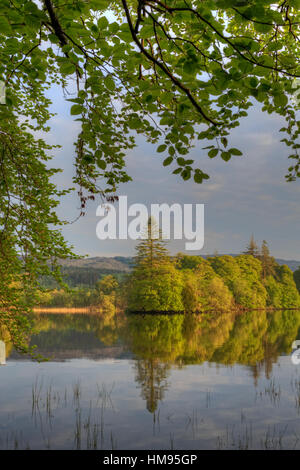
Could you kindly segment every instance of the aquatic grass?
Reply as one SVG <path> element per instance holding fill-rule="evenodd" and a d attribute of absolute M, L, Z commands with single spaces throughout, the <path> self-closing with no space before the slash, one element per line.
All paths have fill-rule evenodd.
<path fill-rule="evenodd" d="M 172 433 L 170 433 L 170 450 L 174 450 L 174 434 Z"/>
<path fill-rule="evenodd" d="M 111 430 L 110 436 L 111 446 L 111 450 L 116 450 L 117 448 L 117 443 L 112 431 Z"/>
<path fill-rule="evenodd" d="M 272 378 L 269 383 L 267 387 L 265 387 L 265 395 L 267 395 L 270 399 L 271 403 L 275 405 L 279 405 L 280 400 L 281 396 L 281 388 L 279 384 L 277 384 L 275 378 Z"/>
<path fill-rule="evenodd" d="M 41 394 L 43 386 L 43 379 L 42 377 L 40 384 L 39 381 L 39 377 L 37 376 L 35 381 L 33 385 L 32 386 L 32 415 L 34 414 L 39 407 L 41 398 Z"/>
<path fill-rule="evenodd" d="M 210 408 L 212 407 L 213 397 L 213 392 L 211 390 L 207 390 L 206 395 L 206 408 Z"/>
<path fill-rule="evenodd" d="M 81 443 L 82 429 L 81 410 L 80 408 L 77 408 L 75 412 L 76 413 L 75 422 L 75 427 L 74 438 L 75 448 L 76 450 L 80 450 L 81 448 Z"/>
<path fill-rule="evenodd" d="M 291 385 L 292 389 L 295 394 L 295 406 L 298 413 L 300 413 L 300 379 L 298 378 L 294 378 L 296 379 L 291 379 Z"/>
<path fill-rule="evenodd" d="M 73 405 L 78 408 L 80 406 L 81 390 L 81 384 L 79 380 L 77 382 L 73 383 L 72 390 L 73 388 Z"/>
<path fill-rule="evenodd" d="M 236 432 L 236 426 L 233 424 L 232 426 L 226 425 L 226 431 L 225 436 L 217 436 L 216 446 L 218 450 L 228 450 L 232 449 L 243 450 L 248 450 L 252 448 L 253 440 L 253 434 L 252 423 L 246 424 L 240 429 Z"/>
<path fill-rule="evenodd" d="M 261 440 L 261 446 L 263 449 L 270 450 L 281 450 L 283 447 L 283 442 L 282 442 L 287 430 L 288 426 L 287 424 L 283 429 L 279 426 L 274 425 L 273 427 L 268 426 L 265 436 L 263 440 Z"/>
<path fill-rule="evenodd" d="M 102 405 L 103 403 L 104 408 L 109 407 L 114 410 L 113 403 L 111 396 L 115 385 L 114 382 L 109 389 L 106 387 L 105 383 L 102 383 L 100 387 L 98 383 L 96 384 L 97 388 L 98 396 L 97 405 L 97 407 L 99 402 L 101 399 Z"/>
<path fill-rule="evenodd" d="M 198 412 L 198 410 L 197 409 L 193 409 L 191 414 L 186 413 L 187 419 L 187 423 L 185 428 L 187 431 L 190 427 L 191 428 L 193 437 L 195 439 L 197 434 L 199 430 L 200 423 L 201 423 L 205 422 L 203 418 L 199 419 Z"/>
<path fill-rule="evenodd" d="M 277 383 L 274 377 L 270 379 L 268 383 L 263 390 L 257 391 L 256 390 L 255 399 L 255 403 L 259 397 L 262 401 L 264 397 L 268 397 L 272 405 L 277 406 L 279 406 L 280 401 L 281 397 L 281 389 L 280 384 Z"/>

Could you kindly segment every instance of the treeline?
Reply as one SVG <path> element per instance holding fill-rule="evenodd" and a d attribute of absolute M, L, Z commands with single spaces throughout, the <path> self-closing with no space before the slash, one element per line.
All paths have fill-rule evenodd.
<path fill-rule="evenodd" d="M 170 255 L 154 221 L 149 218 L 147 238 L 141 240 L 137 246 L 133 269 L 129 274 L 119 277 L 111 274 L 104 276 L 91 287 L 79 287 L 66 289 L 46 289 L 40 293 L 39 302 L 40 307 L 83 307 L 94 306 L 105 312 L 113 312 L 117 309 L 135 311 L 182 311 L 191 312 L 207 310 L 227 310 L 238 308 L 300 308 L 300 268 L 294 273 L 285 265 L 279 265 L 270 254 L 267 242 L 263 241 L 260 250 L 252 237 L 245 253 L 234 257 L 229 255 L 213 256 L 206 259 L 199 256 L 179 254 L 175 257 Z"/>
<path fill-rule="evenodd" d="M 68 308 L 95 307 L 106 313 L 114 313 L 117 308 L 121 308 L 120 302 L 122 297 L 121 290 L 122 282 L 112 275 L 107 275 L 96 282 L 93 288 L 81 287 L 69 288 L 62 289 L 57 288 L 53 289 L 46 289 L 39 291 L 37 303 L 39 307 L 45 307 L 54 308 L 61 307 Z"/>
<path fill-rule="evenodd" d="M 127 306 L 129 310 L 138 311 L 193 311 L 212 309 L 251 308 L 263 308 L 267 307 L 282 308 L 300 308 L 300 296 L 295 283 L 292 271 L 285 265 L 278 265 L 269 252 L 267 242 L 263 241 L 260 251 L 252 237 L 246 251 L 241 255 L 234 257 L 227 255 L 210 257 L 205 260 L 198 256 L 191 256 L 180 254 L 174 259 L 170 257 L 155 221 L 149 218 L 147 230 L 147 238 L 138 243 L 134 269 L 127 279 Z"/>
<path fill-rule="evenodd" d="M 112 269 L 85 267 L 78 267 L 62 266 L 61 270 L 63 281 L 70 287 L 94 288 L 96 283 L 102 278 L 107 275 L 114 275 L 120 282 L 124 276 L 124 273 L 116 271 Z M 41 284 L 44 288 L 49 289 L 54 289 L 59 287 L 55 280 L 49 276 L 44 276 L 41 280 Z"/>

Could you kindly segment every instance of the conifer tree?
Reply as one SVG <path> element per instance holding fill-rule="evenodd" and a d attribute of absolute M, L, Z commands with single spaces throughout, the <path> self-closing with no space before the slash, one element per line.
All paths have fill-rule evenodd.
<path fill-rule="evenodd" d="M 173 311 L 183 310 L 182 295 L 183 282 L 181 272 L 176 269 L 175 263 L 168 254 L 161 232 L 154 219 L 150 217 L 148 221 L 144 236 L 137 245 L 136 250 L 137 254 L 134 259 L 134 268 L 132 273 L 129 278 L 128 289 L 128 306 L 130 310 L 146 311 L 157 310 L 162 311 L 175 310 Z"/>
<path fill-rule="evenodd" d="M 258 247 L 254 239 L 254 237 L 252 233 L 249 244 L 247 247 L 246 251 L 243 252 L 244 254 L 251 255 L 255 257 L 257 257 L 259 256 L 259 252 Z"/>
<path fill-rule="evenodd" d="M 134 261 L 135 269 L 142 269 L 142 271 L 154 269 L 166 263 L 170 262 L 170 258 L 168 255 L 168 251 L 165 246 L 166 242 L 163 240 L 161 231 L 153 217 L 149 217 L 147 224 L 147 226 L 144 231 L 143 236 L 136 248 L 136 256 L 134 257 Z"/>
<path fill-rule="evenodd" d="M 264 280 L 268 276 L 274 276 L 275 274 L 275 261 L 274 257 L 270 256 L 270 252 L 269 250 L 268 243 L 264 240 L 263 240 L 261 248 L 261 252 L 259 256 L 260 261 L 261 259 L 262 265 L 262 276 Z"/>

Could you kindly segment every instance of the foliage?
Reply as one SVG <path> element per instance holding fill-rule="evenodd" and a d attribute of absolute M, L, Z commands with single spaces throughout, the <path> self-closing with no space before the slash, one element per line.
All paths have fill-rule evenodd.
<path fill-rule="evenodd" d="M 166 311 L 170 310 L 191 312 L 208 310 L 213 311 L 229 310 L 236 307 L 257 308 L 273 307 L 278 308 L 295 308 L 300 307 L 300 296 L 297 290 L 292 271 L 286 266 L 280 266 L 272 260 L 272 269 L 273 275 L 269 274 L 265 278 L 263 261 L 250 255 L 228 256 L 218 256 L 206 260 L 198 256 L 178 255 L 174 261 L 169 256 L 167 250 L 163 249 L 159 239 L 141 240 L 137 249 L 139 254 L 136 258 L 136 264 L 131 274 L 120 281 L 113 275 L 106 275 L 98 281 L 93 288 L 54 289 L 40 291 L 39 295 L 38 304 L 45 307 L 83 307 L 92 306 L 111 315 L 116 311 L 123 311 L 127 308 L 134 311 L 153 310 Z"/>
<path fill-rule="evenodd" d="M 71 289 L 63 289 L 43 290 L 39 292 L 37 304 L 41 307 L 63 307 L 67 308 L 80 307 L 85 307 L 97 304 L 98 295 L 95 289 L 80 288 L 79 287 Z"/>
<path fill-rule="evenodd" d="M 262 264 L 262 276 L 264 280 L 268 276 L 274 276 L 275 274 L 275 265 L 276 263 L 274 257 L 270 256 L 270 253 L 269 248 L 267 242 L 263 240 L 260 253 L 258 257 L 261 260 Z"/>
<path fill-rule="evenodd" d="M 281 284 L 282 294 L 282 307 L 300 307 L 300 297 L 296 286 L 293 278 L 293 274 L 289 267 L 285 265 L 280 266 L 276 266 L 276 276 Z"/>
<path fill-rule="evenodd" d="M 297 288 L 300 294 L 300 265 L 296 271 L 295 270 L 293 277 L 294 275 L 294 280 Z"/>
<path fill-rule="evenodd" d="M 254 238 L 253 234 L 250 239 L 250 241 L 247 247 L 245 252 L 243 253 L 246 254 L 251 255 L 255 257 L 258 257 L 259 253 L 258 247 L 254 239 Z"/>
<path fill-rule="evenodd" d="M 183 281 L 181 272 L 175 268 L 175 261 L 171 260 L 155 222 L 150 217 L 144 238 L 140 240 L 136 248 L 135 264 L 132 272 L 127 281 L 128 291 L 127 290 L 128 308 L 135 311 L 166 310 L 183 310 L 182 295 Z"/>
<path fill-rule="evenodd" d="M 233 304 L 233 297 L 228 288 L 220 277 L 216 275 L 209 262 L 199 257 L 198 258 L 199 262 L 195 265 L 194 269 L 183 269 L 184 278 L 183 299 L 184 306 L 186 311 L 191 312 L 204 309 L 229 309 Z M 185 256 L 182 266 L 191 266 L 194 262 L 196 257 L 191 257 L 191 263 L 188 262 L 188 256 Z"/>
<path fill-rule="evenodd" d="M 264 307 L 265 305 L 267 295 L 264 287 L 261 282 L 261 262 L 250 255 L 240 255 L 236 257 L 226 256 L 213 257 L 209 259 L 212 266 L 216 273 L 221 277 L 232 293 L 237 304 L 246 307 Z"/>

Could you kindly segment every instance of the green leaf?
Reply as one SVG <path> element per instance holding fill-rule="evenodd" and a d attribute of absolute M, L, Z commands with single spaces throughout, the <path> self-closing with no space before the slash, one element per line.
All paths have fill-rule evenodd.
<path fill-rule="evenodd" d="M 141 127 L 142 125 L 142 123 L 140 119 L 136 117 L 130 117 L 128 122 L 128 126 L 132 129 L 137 129 Z"/>
<path fill-rule="evenodd" d="M 202 173 L 198 172 L 195 172 L 194 176 L 194 180 L 197 184 L 201 184 L 203 180 L 203 178 Z"/>
<path fill-rule="evenodd" d="M 76 104 L 74 104 L 71 108 L 70 113 L 71 111 L 71 115 L 77 115 L 82 114 L 82 111 L 83 113 L 85 109 L 82 105 Z"/>
<path fill-rule="evenodd" d="M 283 94 L 279 94 L 274 96 L 274 102 L 275 106 L 282 107 L 286 106 L 288 102 L 288 98 Z"/>
<path fill-rule="evenodd" d="M 168 152 L 170 156 L 174 156 L 175 152 L 175 150 L 173 146 L 171 146 L 170 148 L 169 146 Z"/>
<path fill-rule="evenodd" d="M 222 151 L 221 154 L 221 158 L 225 161 L 227 162 L 228 161 L 231 159 L 231 155 L 230 152 L 226 151 L 228 152 Z"/>
<path fill-rule="evenodd" d="M 227 147 L 228 143 L 228 139 L 226 137 L 222 137 L 221 140 L 221 142 L 225 148 Z"/>
<path fill-rule="evenodd" d="M 106 87 L 109 91 L 114 91 L 116 86 L 115 85 L 115 84 L 114 80 L 111 75 L 107 75 L 104 79 L 104 83 Z"/>
<path fill-rule="evenodd" d="M 243 155 L 241 151 L 240 150 L 235 148 L 230 148 L 232 149 L 229 149 L 230 154 L 233 155 L 239 156 Z"/>
<path fill-rule="evenodd" d="M 215 148 L 211 149 L 208 153 L 208 155 L 211 159 L 212 158 L 216 157 L 219 151 L 219 149 Z"/>
<path fill-rule="evenodd" d="M 106 160 L 97 160 L 97 165 L 100 169 L 105 170 L 107 166 L 107 165 L 105 161 Z"/>
<path fill-rule="evenodd" d="M 171 164 L 173 161 L 173 157 L 169 156 L 171 157 L 167 157 L 163 162 L 163 166 L 167 166 Z"/>
<path fill-rule="evenodd" d="M 185 159 L 181 157 L 179 157 L 178 159 L 177 157 L 177 162 L 180 166 L 184 166 L 185 164 Z"/>
<path fill-rule="evenodd" d="M 189 169 L 184 169 L 181 174 L 181 175 L 183 179 L 183 180 L 187 181 L 186 180 L 190 179 L 191 175 L 191 170 Z"/>

